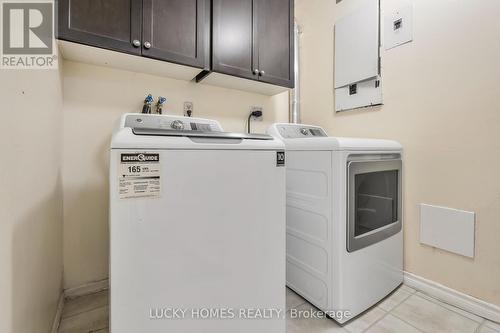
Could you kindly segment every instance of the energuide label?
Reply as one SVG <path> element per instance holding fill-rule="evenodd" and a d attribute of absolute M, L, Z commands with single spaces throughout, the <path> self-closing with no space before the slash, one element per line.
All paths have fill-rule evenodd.
<path fill-rule="evenodd" d="M 119 174 L 119 195 L 120 199 L 150 197 L 159 197 L 161 193 L 160 164 L 159 153 L 145 153 L 120 153 Z"/>

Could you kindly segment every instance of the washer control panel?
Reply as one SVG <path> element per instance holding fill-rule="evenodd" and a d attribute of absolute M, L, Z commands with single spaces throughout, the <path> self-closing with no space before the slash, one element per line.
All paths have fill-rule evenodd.
<path fill-rule="evenodd" d="M 124 127 L 154 129 L 164 129 L 184 131 L 218 132 L 223 131 L 219 123 L 214 120 L 196 118 L 186 117 L 179 117 L 167 115 L 132 114 L 130 114 L 125 117 Z"/>
<path fill-rule="evenodd" d="M 276 126 L 279 133 L 282 137 L 287 139 L 298 138 L 305 138 L 324 137 L 328 136 L 324 130 L 320 127 L 307 125 L 293 124 L 281 124 Z"/>

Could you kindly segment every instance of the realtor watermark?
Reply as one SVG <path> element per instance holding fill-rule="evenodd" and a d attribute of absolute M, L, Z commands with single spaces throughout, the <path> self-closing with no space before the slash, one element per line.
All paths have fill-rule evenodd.
<path fill-rule="evenodd" d="M 214 308 L 193 308 L 195 309 L 166 307 L 164 308 L 151 308 L 149 311 L 149 319 L 154 320 L 180 320 L 184 319 L 205 320 L 211 319 L 222 320 L 240 319 L 251 320 L 268 320 L 284 318 L 286 312 L 282 309 L 264 308 L 244 308 L 237 309 L 228 307 Z"/>
<path fill-rule="evenodd" d="M 229 307 L 213 308 L 197 308 L 193 309 L 185 308 L 163 307 L 159 308 L 149 308 L 149 320 L 181 320 L 185 319 L 198 320 L 231 320 L 235 319 L 252 320 L 270 320 L 283 319 L 287 317 L 291 319 L 321 319 L 330 318 L 339 321 L 344 321 L 352 318 L 352 313 L 348 310 L 342 310 L 322 311 L 314 308 L 308 309 L 290 309 L 287 313 L 284 309 L 274 308 L 241 308 L 237 309 Z"/>
<path fill-rule="evenodd" d="M 58 65 L 56 44 L 54 37 L 54 3 L 49 1 L 30 2 L 24 1 L 1 1 L 1 47 L 0 53 L 1 55 L 0 68 L 5 69 L 56 69 Z"/>
<path fill-rule="evenodd" d="M 289 317 L 293 319 L 295 318 L 314 319 L 320 319 L 331 318 L 340 321 L 348 320 L 353 317 L 351 311 L 347 310 L 339 310 L 323 311 L 315 309 L 307 309 L 303 310 L 294 308 L 296 309 L 290 309 Z"/>

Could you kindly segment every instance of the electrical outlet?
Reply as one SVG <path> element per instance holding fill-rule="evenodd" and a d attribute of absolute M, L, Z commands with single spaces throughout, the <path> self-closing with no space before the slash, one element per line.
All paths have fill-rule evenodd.
<path fill-rule="evenodd" d="M 250 111 L 251 112 L 258 111 L 262 112 L 262 116 L 258 117 L 253 117 L 251 118 L 255 121 L 263 121 L 263 107 L 257 106 L 251 106 Z"/>
<path fill-rule="evenodd" d="M 193 102 L 186 101 L 185 103 L 184 101 L 184 116 L 186 116 L 191 117 L 193 112 L 194 107 L 193 106 Z"/>

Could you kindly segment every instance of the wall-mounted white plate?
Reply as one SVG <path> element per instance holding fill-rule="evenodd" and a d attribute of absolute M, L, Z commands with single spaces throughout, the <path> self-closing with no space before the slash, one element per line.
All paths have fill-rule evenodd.
<path fill-rule="evenodd" d="M 449 208 L 435 206 L 424 204 L 420 204 L 420 243 L 472 258 L 474 257 L 475 221 L 475 213 L 466 211 Z"/>
<path fill-rule="evenodd" d="M 409 3 L 386 13 L 384 19 L 384 45 L 386 50 L 388 50 L 398 46 L 413 41 L 413 5 Z"/>

